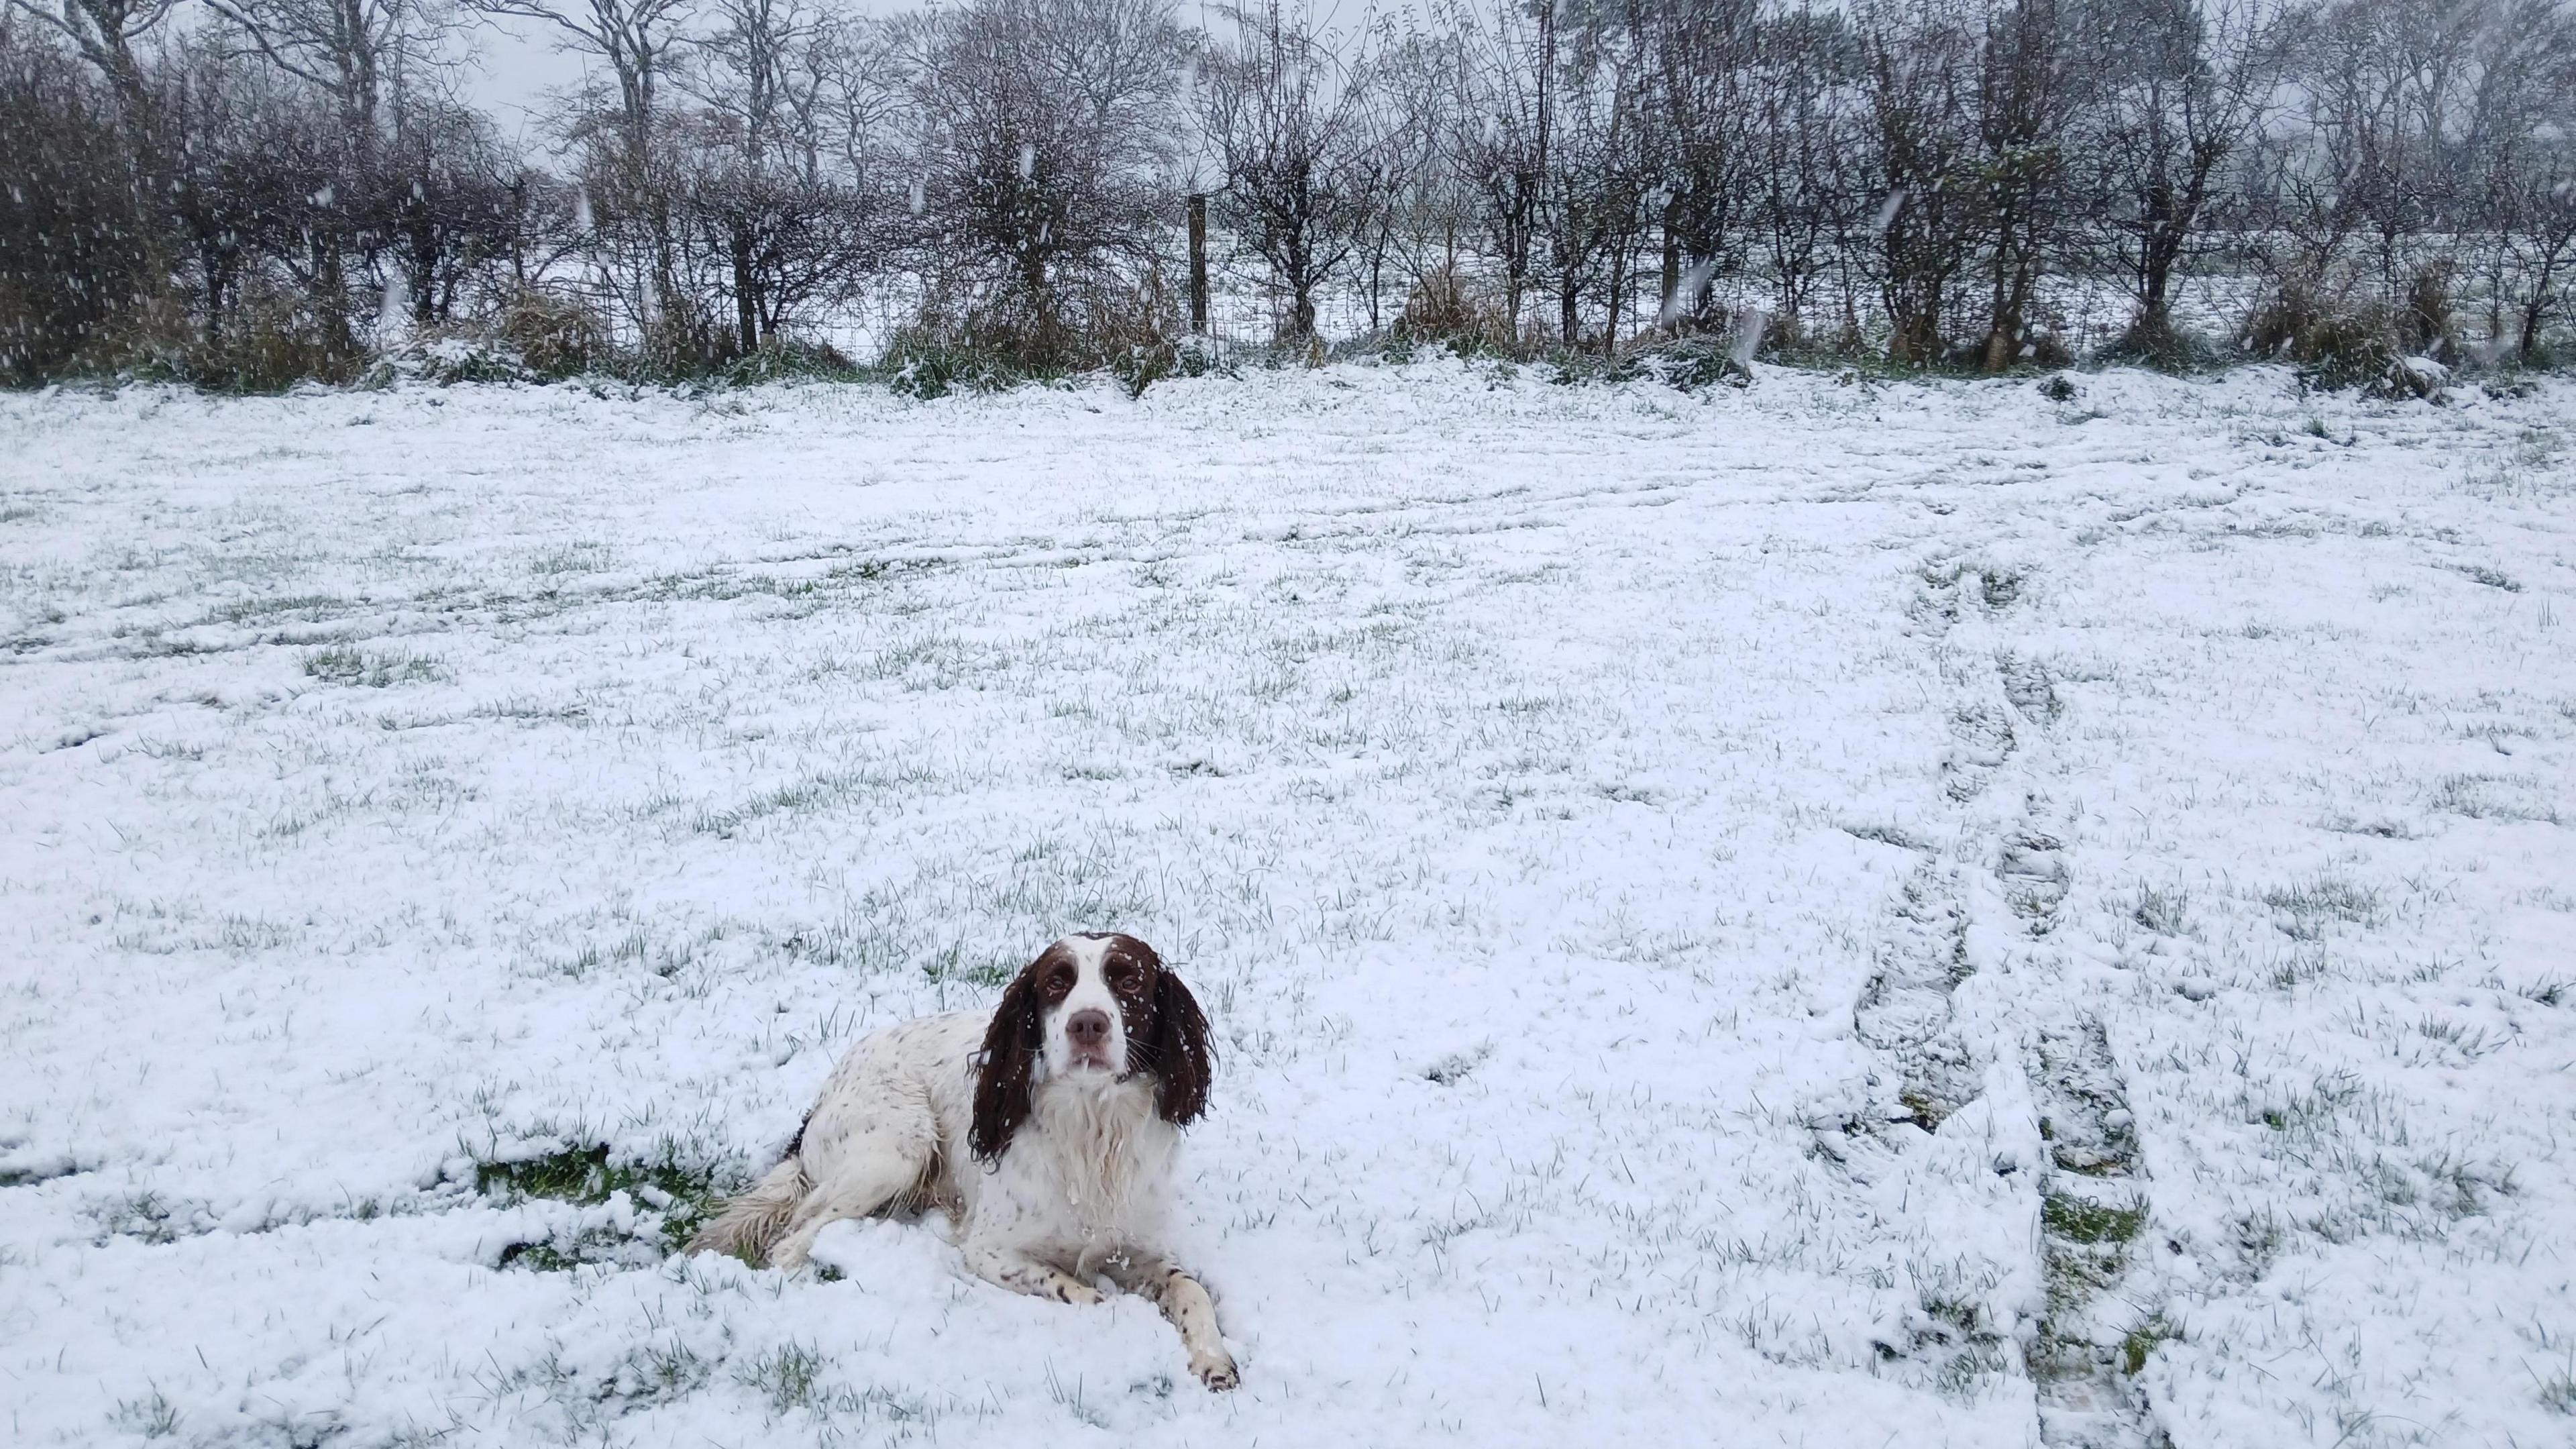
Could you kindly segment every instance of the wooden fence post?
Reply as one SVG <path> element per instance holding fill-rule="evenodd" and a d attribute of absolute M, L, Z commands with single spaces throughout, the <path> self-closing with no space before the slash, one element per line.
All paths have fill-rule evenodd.
<path fill-rule="evenodd" d="M 1209 292 L 1207 262 L 1207 198 L 1203 193 L 1188 196 L 1189 286 L 1191 325 L 1194 333 L 1205 334 L 1208 329 Z"/>

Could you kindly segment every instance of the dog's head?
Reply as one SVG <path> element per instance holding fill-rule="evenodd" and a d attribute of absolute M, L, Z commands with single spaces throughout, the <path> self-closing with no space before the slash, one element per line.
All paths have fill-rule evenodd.
<path fill-rule="evenodd" d="M 1106 1083 L 1141 1073 L 1155 1078 L 1157 1112 L 1165 1121 L 1184 1126 L 1204 1112 L 1213 1067 L 1204 1015 L 1190 992 L 1144 941 L 1120 933 L 1084 933 L 1066 937 L 1047 948 L 1009 984 L 996 1007 L 980 1056 L 970 1143 L 978 1160 L 997 1160 L 1031 1109 L 1031 1092 L 1046 1082 L 1094 1077 Z"/>

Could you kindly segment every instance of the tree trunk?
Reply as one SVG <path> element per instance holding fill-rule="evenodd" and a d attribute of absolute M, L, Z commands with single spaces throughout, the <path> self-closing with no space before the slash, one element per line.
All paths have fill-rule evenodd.
<path fill-rule="evenodd" d="M 313 269 L 312 300 L 318 314 L 324 351 L 334 359 L 351 357 L 356 351 L 346 299 L 340 229 L 333 218 L 327 220 L 307 234 L 306 245 Z"/>
<path fill-rule="evenodd" d="M 1207 334 L 1209 321 L 1209 294 L 1207 240 L 1207 197 L 1203 194 L 1194 194 L 1188 197 L 1189 296 L 1192 332 L 1202 335 Z"/>
<path fill-rule="evenodd" d="M 1998 259 L 1993 309 L 1982 369 L 1990 376 L 2008 371 L 2016 360 L 2024 329 L 2023 318 L 2029 290 L 2026 269 Z"/>
<path fill-rule="evenodd" d="M 1613 251 L 1608 284 L 1607 317 L 1603 339 L 1603 353 L 1605 357 L 1615 356 L 1622 322 L 1624 291 L 1627 281 L 1627 261 L 1629 242 L 1623 240 Z"/>
<path fill-rule="evenodd" d="M 1678 200 L 1671 200 L 1665 205 L 1662 223 L 1662 244 L 1659 321 L 1668 331 L 1679 332 L 1679 293 L 1681 282 L 1681 241 L 1678 223 Z"/>
<path fill-rule="evenodd" d="M 753 240 L 747 225 L 738 218 L 731 226 L 729 238 L 736 308 L 738 344 L 743 355 L 748 356 L 758 351 L 760 342 L 758 281 L 753 262 Z"/>
<path fill-rule="evenodd" d="M 2147 258 L 2142 278 L 2140 319 L 2142 324 L 2161 332 L 2169 326 L 2170 309 L 2169 292 L 2172 259 L 2159 249 Z"/>

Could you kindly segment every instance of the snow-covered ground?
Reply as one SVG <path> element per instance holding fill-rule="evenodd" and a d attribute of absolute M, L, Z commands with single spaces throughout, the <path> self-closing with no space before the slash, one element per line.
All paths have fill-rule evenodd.
<path fill-rule="evenodd" d="M 2234 1445 L 2567 1444 L 2576 1412 L 2576 387 L 2434 407 L 2303 397 L 2280 370 L 2191 383 L 2114 372 L 2053 403 L 2027 383 L 1888 386 L 1768 369 L 1748 392 L 1579 387 L 1447 361 L 917 403 L 854 387 L 672 395 L 426 387 L 234 402 L 160 391 L 0 397 L 0 1396 L 11 1443 L 1254 1444 Z M 1187 1256 L 1216 1291 L 1244 1387 L 1206 1395 L 1150 1307 L 1041 1304 L 964 1277 L 934 1223 L 834 1228 L 819 1277 L 665 1258 L 665 1219 L 766 1164 L 854 1037 L 915 1013 L 976 1002 L 1056 934 L 1095 925 L 1144 934 L 1198 987 L 1224 1045 L 1216 1102 L 1184 1169 Z"/>

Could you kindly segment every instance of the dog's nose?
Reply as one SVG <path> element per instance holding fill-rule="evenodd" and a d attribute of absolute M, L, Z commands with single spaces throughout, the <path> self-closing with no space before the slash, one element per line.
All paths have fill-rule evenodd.
<path fill-rule="evenodd" d="M 1092 1047 L 1105 1045 L 1111 1024 L 1106 1013 L 1098 1009 L 1084 1009 L 1074 1013 L 1067 1019 L 1066 1030 L 1072 1042 L 1077 1046 Z"/>

